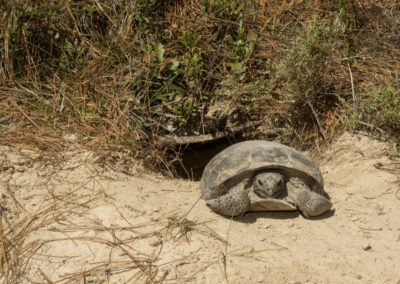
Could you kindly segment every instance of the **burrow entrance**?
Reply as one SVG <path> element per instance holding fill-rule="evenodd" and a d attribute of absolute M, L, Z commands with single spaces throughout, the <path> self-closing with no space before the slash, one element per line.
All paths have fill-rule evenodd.
<path fill-rule="evenodd" d="M 196 181 L 200 180 L 205 167 L 210 160 L 216 155 L 223 150 L 231 145 L 246 140 L 241 135 L 226 137 L 216 140 L 208 142 L 182 145 L 174 150 L 180 153 L 180 161 L 176 161 L 172 164 L 174 169 L 176 173 L 179 178 L 188 179 Z"/>

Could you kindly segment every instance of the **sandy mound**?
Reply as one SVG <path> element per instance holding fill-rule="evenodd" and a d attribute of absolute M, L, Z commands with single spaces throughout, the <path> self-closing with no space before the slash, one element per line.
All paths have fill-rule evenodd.
<path fill-rule="evenodd" d="M 325 179 L 326 188 L 334 203 L 334 211 L 316 220 L 306 219 L 297 213 L 250 213 L 235 221 L 218 216 L 210 211 L 199 197 L 199 182 L 169 179 L 147 173 L 138 166 L 129 176 L 98 166 L 92 154 L 85 151 L 66 152 L 62 162 L 43 158 L 32 152 L 5 148 L 0 148 L 0 200 L 2 216 L 0 239 L 0 267 L 4 273 L 0 281 L 14 283 L 223 283 L 400 283 L 400 213 L 399 186 L 395 175 L 389 171 L 393 165 L 384 155 L 386 144 L 365 137 L 345 134 L 327 152 L 321 164 Z"/>

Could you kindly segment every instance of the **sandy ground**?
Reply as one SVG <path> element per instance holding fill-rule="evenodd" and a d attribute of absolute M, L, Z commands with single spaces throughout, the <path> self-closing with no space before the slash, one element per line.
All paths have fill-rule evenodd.
<path fill-rule="evenodd" d="M 390 170 L 394 164 L 384 155 L 387 145 L 364 136 L 345 134 L 327 151 L 324 159 L 320 162 L 325 179 L 325 187 L 332 199 L 334 210 L 317 219 L 310 220 L 295 212 L 249 213 L 235 221 L 212 213 L 199 198 L 199 182 L 173 180 L 147 173 L 138 165 L 131 167 L 128 175 L 100 166 L 91 153 L 77 150 L 63 153 L 64 161 L 56 163 L 50 159 L 45 159 L 32 152 L 6 148 L 0 148 L 0 185 L 2 217 L 3 245 L 7 252 L 0 255 L 3 272 L 0 282 L 9 283 L 393 283 L 400 283 L 400 196 L 398 179 Z"/>

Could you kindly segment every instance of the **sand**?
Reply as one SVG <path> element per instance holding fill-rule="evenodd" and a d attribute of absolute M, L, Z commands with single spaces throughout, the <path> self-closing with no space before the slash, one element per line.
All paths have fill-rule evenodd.
<path fill-rule="evenodd" d="M 386 157 L 387 144 L 365 136 L 345 133 L 326 152 L 320 163 L 325 180 L 325 187 L 333 202 L 333 211 L 315 219 L 307 219 L 297 212 L 249 213 L 241 218 L 232 220 L 212 213 L 199 198 L 199 182 L 169 179 L 146 171 L 137 163 L 130 165 L 127 174 L 105 167 L 90 151 L 71 149 L 62 153 L 63 161 L 42 157 L 37 152 L 5 147 L 0 148 L 0 185 L 3 237 L 8 239 L 1 245 L 7 248 L 0 256 L 2 269 L 11 273 L 0 276 L 0 283 L 49 283 L 400 283 L 400 203 L 399 182 L 393 171 L 394 163 Z"/>

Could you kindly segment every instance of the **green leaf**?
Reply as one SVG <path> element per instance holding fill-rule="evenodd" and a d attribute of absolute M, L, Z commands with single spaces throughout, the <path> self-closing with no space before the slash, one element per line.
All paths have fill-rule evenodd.
<path fill-rule="evenodd" d="M 158 42 L 159 43 L 156 43 L 154 48 L 156 55 L 157 58 L 160 63 L 162 63 L 164 59 L 165 50 L 164 49 L 162 44 Z"/>

